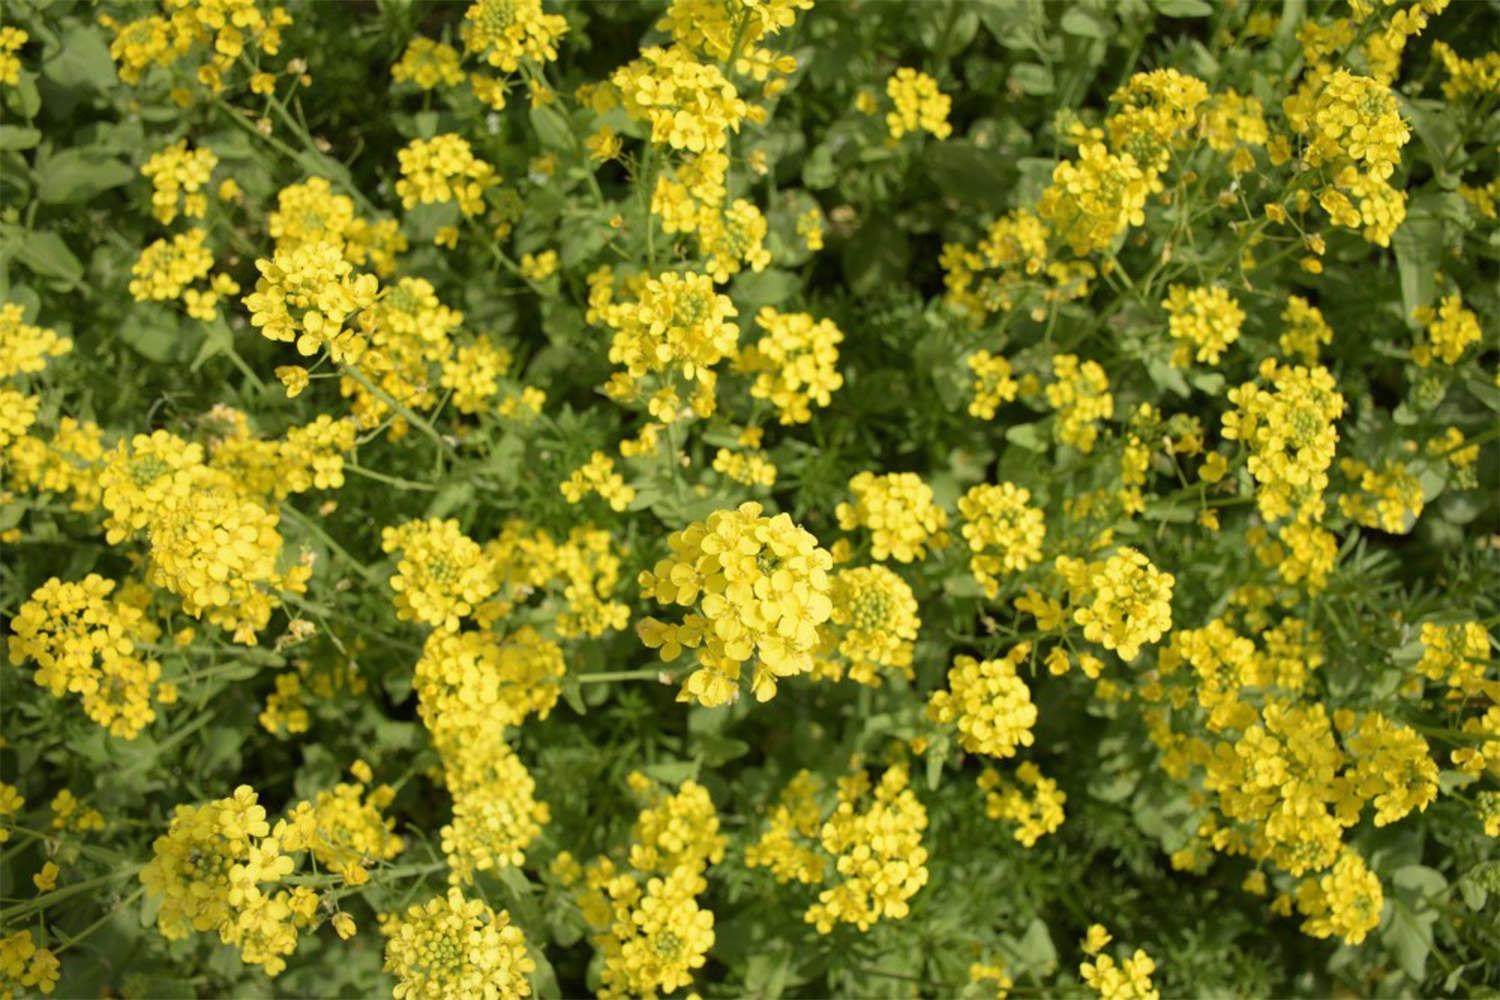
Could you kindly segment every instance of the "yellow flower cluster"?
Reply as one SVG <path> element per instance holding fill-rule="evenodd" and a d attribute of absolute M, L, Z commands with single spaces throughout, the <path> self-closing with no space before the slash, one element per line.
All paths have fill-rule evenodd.
<path fill-rule="evenodd" d="M 107 455 L 98 479 L 108 541 L 113 545 L 140 536 L 150 545 L 146 581 L 180 597 L 184 613 L 209 621 L 233 633 L 235 641 L 254 645 L 256 632 L 265 627 L 272 610 L 280 605 L 279 591 L 302 592 L 312 569 L 306 561 L 283 572 L 279 568 L 283 541 L 277 528 L 278 516 L 255 490 L 255 482 L 238 480 L 229 469 L 203 463 L 202 448 L 161 430 L 121 442 Z"/>
<path fill-rule="evenodd" d="M 382 547 L 387 552 L 401 551 L 395 574 L 390 581 L 399 618 L 455 632 L 461 619 L 472 614 L 476 606 L 494 593 L 496 586 L 493 569 L 480 546 L 464 534 L 456 520 L 428 519 L 385 528 L 382 532 Z"/>
<path fill-rule="evenodd" d="M 1045 387 L 1046 400 L 1057 412 L 1054 435 L 1059 442 L 1069 445 L 1086 454 L 1092 451 L 1098 435 L 1097 421 L 1111 418 L 1114 408 L 1114 401 L 1105 372 L 1097 362 L 1085 361 L 1080 364 L 1076 355 L 1054 355 L 1052 362 L 1054 380 Z"/>
<path fill-rule="evenodd" d="M 805 769 L 800 771 L 784 786 L 770 815 L 765 829 L 758 840 L 746 848 L 745 861 L 748 868 L 767 867 L 778 882 L 796 881 L 811 885 L 823 883 L 830 860 L 814 846 L 824 819 L 823 810 L 816 798 L 824 785 L 815 775 Z"/>
<path fill-rule="evenodd" d="M 444 728 L 476 732 L 490 725 L 517 727 L 532 714 L 544 719 L 557 701 L 565 668 L 562 649 L 527 625 L 508 636 L 498 636 L 489 631 L 432 632 L 416 664 L 413 681 L 422 718 L 434 732 Z"/>
<path fill-rule="evenodd" d="M 1094 957 L 1079 964 L 1079 974 L 1085 983 L 1103 1000 L 1159 1000 L 1160 994 L 1151 981 L 1151 974 L 1157 969 L 1154 960 L 1142 949 L 1137 948 L 1131 956 L 1118 963 L 1109 954 L 1097 954 L 1109 940 L 1109 934 L 1099 925 L 1090 926 L 1087 952 Z M 1096 936 L 1095 928 L 1102 932 Z"/>
<path fill-rule="evenodd" d="M 579 873 L 571 855 L 564 853 L 554 862 L 554 871 L 569 885 L 583 878 L 575 893 L 584 917 L 596 933 L 592 940 L 604 959 L 599 996 L 605 1000 L 670 993 L 692 983 L 695 970 L 703 967 L 714 941 L 714 915 L 697 901 L 707 887 L 706 870 L 723 859 L 727 839 L 719 832 L 719 820 L 706 788 L 687 780 L 672 795 L 636 771 L 628 777 L 632 790 L 645 803 L 632 829 L 623 865 L 605 854 L 594 859 Z"/>
<path fill-rule="evenodd" d="M 672 0 L 657 28 L 670 33 L 677 43 L 726 66 L 733 59 L 735 72 L 764 82 L 771 73 L 789 74 L 797 68 L 793 57 L 776 55 L 760 44 L 793 25 L 798 11 L 812 9 L 813 0 L 728 0 Z M 766 97 L 773 97 L 780 90 L 767 85 Z"/>
<path fill-rule="evenodd" d="M 87 715 L 115 736 L 132 739 L 155 718 L 152 699 L 168 702 L 175 699 L 175 687 L 159 683 L 161 668 L 158 661 L 144 657 L 136 647 L 153 643 L 161 633 L 131 592 L 111 600 L 116 583 L 91 573 L 78 583 L 65 583 L 54 577 L 35 590 L 10 621 L 9 658 L 17 664 L 29 660 L 38 666 L 32 680 L 60 699 L 70 693 L 79 695 Z"/>
<path fill-rule="evenodd" d="M 1444 297 L 1435 313 L 1429 306 L 1417 310 L 1416 320 L 1425 324 L 1427 342 L 1413 347 L 1412 355 L 1417 364 L 1425 367 L 1438 360 L 1447 365 L 1456 364 L 1468 346 L 1481 340 L 1482 332 L 1477 315 L 1463 306 L 1461 295 L 1454 293 Z"/>
<path fill-rule="evenodd" d="M 476 216 L 484 211 L 484 192 L 499 183 L 493 167 L 474 155 L 468 142 L 456 133 L 443 133 L 426 140 L 415 139 L 396 153 L 402 178 L 396 181 L 395 191 L 408 211 L 418 205 L 455 202 L 464 216 Z"/>
<path fill-rule="evenodd" d="M 44 371 L 50 358 L 63 356 L 72 350 L 73 342 L 70 338 L 60 337 L 52 329 L 31 325 L 24 322 L 25 311 L 21 305 L 14 303 L 0 303 L 0 378 L 11 378 L 17 375 L 38 373 Z"/>
<path fill-rule="evenodd" d="M 169 301 L 181 297 L 188 287 L 207 275 L 213 266 L 213 254 L 204 244 L 207 234 L 204 229 L 195 228 L 170 239 L 159 239 L 146 246 L 132 269 L 133 278 L 129 285 L 130 294 L 138 301 Z M 226 278 L 236 292 L 239 287 Z"/>
<path fill-rule="evenodd" d="M 0 938 L 0 996 L 8 998 L 28 993 L 33 990 L 49 995 L 53 992 L 60 976 L 60 963 L 52 949 L 37 947 L 31 930 L 20 930 Z M 0 61 L 0 82 L 3 78 L 4 64 Z M 4 40 L 0 34 L 0 43 Z"/>
<path fill-rule="evenodd" d="M 1325 938 L 1337 936 L 1350 945 L 1358 945 L 1379 925 L 1384 896 L 1379 880 L 1358 853 L 1346 850 L 1326 874 L 1305 879 L 1297 885 L 1296 905 L 1306 918 L 1301 929 L 1312 937 Z"/>
<path fill-rule="evenodd" d="M 636 626 L 641 640 L 670 664 L 687 648 L 696 650 L 697 669 L 685 679 L 678 700 L 696 700 L 709 708 L 726 704 L 738 697 L 742 665 L 754 660 L 751 691 L 760 702 L 775 696 L 777 678 L 810 672 L 820 639 L 820 628 L 832 614 L 828 571 L 833 563 L 828 552 L 786 514 L 764 517 L 760 503 L 748 502 L 733 510 L 719 510 L 668 537 L 671 555 L 639 575 L 640 592 L 658 602 L 696 608 L 675 626 L 647 616 Z"/>
<path fill-rule="evenodd" d="M 248 51 L 276 55 L 280 48 L 282 29 L 293 22 L 289 14 L 279 5 L 264 9 L 254 0 L 165 0 L 170 17 L 149 16 L 122 24 L 106 14 L 99 21 L 116 33 L 109 47 L 122 81 L 136 85 L 151 66 L 172 67 L 198 50 L 208 58 L 195 66 L 195 79 L 216 95 L 224 90 L 223 77 Z M 177 98 L 185 106 L 191 99 L 185 95 Z"/>
<path fill-rule="evenodd" d="M 1031 493 L 1009 482 L 998 484 L 980 484 L 970 488 L 958 501 L 958 510 L 963 523 L 961 531 L 971 551 L 969 568 L 989 599 L 996 599 L 1002 576 L 1020 572 L 1041 560 L 1046 528 L 1042 511 L 1029 505 Z"/>
<path fill-rule="evenodd" d="M 1458 694 L 1468 697 L 1484 696 L 1493 701 L 1500 700 L 1500 682 L 1485 679 L 1491 654 L 1488 634 L 1481 622 L 1471 621 L 1452 625 L 1423 623 L 1420 630 L 1423 653 L 1415 669 L 1432 681 L 1444 683 Z"/>
<path fill-rule="evenodd" d="M 1250 450 L 1248 469 L 1257 482 L 1256 501 L 1261 514 L 1267 521 L 1292 516 L 1305 523 L 1318 521 L 1324 510 L 1323 494 L 1338 439 L 1334 421 L 1344 413 L 1345 402 L 1331 373 L 1323 367 L 1281 366 L 1269 357 L 1259 367 L 1260 378 L 1271 382 L 1271 391 L 1250 381 L 1228 392 L 1228 399 L 1237 409 L 1222 416 L 1224 438 L 1242 441 Z"/>
<path fill-rule="evenodd" d="M 152 210 L 156 219 L 164 225 L 171 224 L 180 212 L 190 218 L 203 218 L 207 208 L 207 197 L 202 192 L 210 182 L 211 176 L 219 161 L 213 150 L 201 147 L 190 151 L 185 138 L 163 148 L 148 158 L 141 168 L 141 174 L 153 183 Z"/>
<path fill-rule="evenodd" d="M 499 537 L 485 544 L 485 553 L 493 566 L 497 591 L 475 611 L 475 619 L 487 626 L 506 616 L 533 595 L 557 591 L 565 603 L 552 620 L 553 629 L 561 638 L 598 637 L 606 632 L 625 628 L 630 612 L 624 604 L 611 600 L 619 579 L 622 552 L 608 531 L 588 525 L 576 527 L 560 543 L 545 531 L 516 519 L 506 523 Z"/>
<path fill-rule="evenodd" d="M 532 714 L 545 717 L 557 700 L 564 668 L 561 648 L 525 626 L 503 640 L 488 631 L 468 632 L 437 631 L 430 636 L 416 667 L 414 686 L 419 697 L 418 710 L 442 759 L 445 780 L 453 799 L 453 820 L 439 831 L 454 884 L 471 883 L 475 872 L 501 869 L 523 863 L 525 851 L 551 817 L 547 804 L 534 800 L 535 782 L 506 740 L 506 731 Z"/>
<path fill-rule="evenodd" d="M 1199 109 L 1208 98 L 1207 86 L 1200 80 L 1172 69 L 1159 69 L 1134 75 L 1110 97 L 1111 103 L 1117 106 L 1106 123 L 1112 149 L 1130 154 L 1138 164 L 1155 172 L 1165 171 L 1169 165 L 1172 149 L 1190 142 L 1199 119 Z"/>
<path fill-rule="evenodd" d="M 1191 360 L 1217 365 L 1223 352 L 1238 339 L 1245 314 L 1233 297 L 1223 287 L 1188 287 L 1174 284 L 1169 288 L 1168 297 L 1160 304 L 1169 314 L 1169 333 L 1177 343 L 1171 360 L 1176 367 L 1187 368 Z"/>
<path fill-rule="evenodd" d="M 1159 641 L 1171 628 L 1171 600 L 1175 577 L 1156 568 L 1144 554 L 1129 546 L 1120 546 L 1106 559 L 1088 563 L 1069 557 L 1059 557 L 1054 565 L 1069 587 L 1073 620 L 1084 628 L 1085 638 L 1116 652 L 1125 662 L 1134 661 L 1142 646 Z"/>
<path fill-rule="evenodd" d="M 1314 167 L 1336 165 L 1351 161 L 1374 177 L 1383 180 L 1389 177 L 1400 160 L 1400 150 L 1410 138 L 1410 132 L 1402 119 L 1396 97 L 1388 86 L 1376 80 L 1338 69 L 1329 76 L 1310 102 L 1304 93 L 1289 98 L 1285 110 L 1294 129 L 1308 138 L 1306 160 Z"/>
<path fill-rule="evenodd" d="M 430 282 L 420 278 L 403 277 L 385 288 L 376 301 L 359 315 L 359 326 L 368 332 L 359 336 L 365 350 L 355 359 L 363 379 L 347 373 L 340 381 L 341 394 L 352 399 L 352 409 L 361 427 L 375 427 L 391 413 L 390 400 L 414 410 L 430 409 L 438 404 L 436 385 L 442 381 L 432 377 L 433 364 L 441 365 L 444 373 L 461 379 L 465 373 L 456 367 L 452 334 L 463 321 L 463 314 L 442 304 Z M 392 416 L 391 438 L 400 439 L 411 429 L 405 417 L 398 413 Z"/>
<path fill-rule="evenodd" d="M 1283 353 L 1309 366 L 1316 365 L 1320 347 L 1332 343 L 1333 333 L 1319 309 L 1300 296 L 1291 295 L 1280 317 L 1285 327 L 1279 339 L 1279 345 Z"/>
<path fill-rule="evenodd" d="M 556 45 L 567 29 L 567 21 L 562 16 L 544 14 L 540 0 L 476 0 L 466 11 L 460 32 L 467 52 L 480 55 L 488 65 L 507 73 L 516 73 L 522 61 L 539 64 L 557 59 Z"/>
<path fill-rule="evenodd" d="M 1463 59 L 1446 42 L 1434 41 L 1431 52 L 1442 62 L 1447 77 L 1442 86 L 1444 95 L 1451 102 L 1470 96 L 1480 98 L 1500 92 L 1500 52 L 1491 51 L 1474 59 Z"/>
<path fill-rule="evenodd" d="M 936 79 L 909 67 L 900 67 L 886 81 L 885 90 L 893 105 L 893 110 L 886 115 L 886 123 L 891 139 L 898 140 L 909 132 L 926 131 L 941 140 L 951 136 L 952 128 L 947 119 L 951 108 L 951 98 L 940 91 Z"/>
<path fill-rule="evenodd" d="M 353 315 L 373 305 L 379 290 L 378 278 L 369 274 L 356 274 L 338 244 L 331 241 L 278 247 L 271 258 L 255 261 L 259 274 L 254 291 L 244 297 L 243 304 L 250 313 L 250 323 L 271 341 L 294 343 L 301 356 L 312 356 L 325 349 L 336 362 L 357 362 L 369 346 L 363 334 L 344 326 Z"/>
<path fill-rule="evenodd" d="M 15 54 L 29 39 L 29 34 L 21 29 L 9 25 L 0 27 L 0 84 L 14 87 L 19 84 L 21 64 L 19 59 Z M 26 932 L 26 940 L 30 940 L 29 932 Z"/>
<path fill-rule="evenodd" d="M 866 471 L 853 476 L 848 485 L 854 501 L 840 503 L 835 511 L 840 528 L 846 532 L 866 527 L 870 531 L 873 558 L 881 561 L 892 559 L 905 563 L 925 559 L 929 548 L 940 549 L 948 543 L 947 512 L 936 504 L 931 488 L 915 473 L 894 473 L 879 475 Z"/>
<path fill-rule="evenodd" d="M 1032 745 L 1037 712 L 1026 683 L 1017 675 L 1017 669 L 1032 652 L 1030 642 L 1017 644 L 1003 659 L 981 661 L 969 656 L 958 655 L 948 673 L 948 690 L 938 690 L 931 695 L 925 712 L 934 723 L 956 725 L 961 746 L 967 751 L 1002 758 L 1014 756 L 1018 747 Z"/>
<path fill-rule="evenodd" d="M 746 451 L 736 451 L 726 448 L 721 448 L 716 451 L 712 466 L 714 471 L 744 485 L 772 486 L 776 483 L 777 469 L 765 451 L 757 449 Z"/>
<path fill-rule="evenodd" d="M 610 507 L 617 512 L 626 510 L 637 495 L 635 489 L 625 484 L 623 479 L 615 469 L 613 460 L 601 451 L 595 451 L 588 462 L 571 472 L 566 480 L 560 484 L 560 491 L 570 504 L 580 504 L 588 493 L 596 493 L 609 503 Z"/>
<path fill-rule="evenodd" d="M 243 962 L 262 966 L 267 975 L 276 975 L 286 967 L 285 957 L 296 950 L 299 930 L 315 924 L 319 898 L 308 887 L 276 888 L 295 869 L 295 859 L 282 850 L 283 821 L 272 829 L 253 789 L 241 784 L 231 796 L 196 806 L 178 805 L 167 832 L 154 841 L 152 859 L 139 874 L 148 895 L 159 901 L 157 928 L 167 940 L 181 940 L 193 932 L 216 931 L 223 942 L 239 948 Z"/>
<path fill-rule="evenodd" d="M 1412 530 L 1424 507 L 1423 491 L 1420 481 L 1404 462 L 1386 460 L 1379 471 L 1356 459 L 1347 458 L 1340 460 L 1340 470 L 1350 479 L 1358 482 L 1360 493 L 1346 492 L 1339 497 L 1339 509 L 1346 516 L 1365 526 L 1396 534 L 1404 534 Z"/>
<path fill-rule="evenodd" d="M 1336 225 L 1357 229 L 1362 226 L 1366 240 L 1388 247 L 1391 235 L 1405 218 L 1405 195 L 1391 186 L 1388 180 L 1400 160 L 1400 151 L 1411 135 L 1402 117 L 1394 94 L 1385 82 L 1338 69 L 1328 73 L 1326 63 L 1307 76 L 1299 90 L 1284 101 L 1284 110 L 1293 129 L 1307 140 L 1303 158 L 1308 166 L 1321 169 L 1328 181 L 1318 194 L 1318 202 Z"/>
<path fill-rule="evenodd" d="M 420 35 L 412 38 L 400 58 L 391 68 L 392 79 L 399 83 L 411 82 L 423 90 L 433 90 L 441 86 L 451 87 L 462 83 L 466 77 L 460 66 L 459 53 L 451 46 Z"/>
<path fill-rule="evenodd" d="M 305 659 L 294 660 L 291 668 L 278 674 L 275 680 L 275 690 L 267 695 L 266 704 L 258 719 L 263 728 L 274 734 L 296 734 L 307 732 L 311 725 L 310 698 L 330 701 L 340 694 L 356 696 L 366 691 L 367 683 L 352 660 L 337 660 L 324 664 L 317 664 Z M 296 636 L 300 629 L 295 621 L 289 630 L 289 635 Z M 300 630 L 305 630 L 308 624 L 304 620 Z"/>
<path fill-rule="evenodd" d="M 846 674 L 855 682 L 872 686 L 881 685 L 883 670 L 895 669 L 909 679 L 912 675 L 913 646 L 921 626 L 917 603 L 909 585 L 897 573 L 882 565 L 841 570 L 833 575 L 831 592 L 832 612 L 823 630 L 824 636 L 815 670 L 817 676 L 838 680 Z"/>
<path fill-rule="evenodd" d="M 394 799 L 395 789 L 383 784 L 367 790 L 365 786 L 373 778 L 369 766 L 358 760 L 350 768 L 358 780 L 336 784 L 333 789 L 318 792 L 313 801 L 301 801 L 289 810 L 283 826 L 279 823 L 277 836 L 284 851 L 309 851 L 320 866 L 344 880 L 350 886 L 364 885 L 369 879 L 368 869 L 376 863 L 392 860 L 405 849 L 405 841 L 393 832 L 395 820 L 381 813 Z"/>
<path fill-rule="evenodd" d="M 532 992 L 528 978 L 535 969 L 521 929 L 511 924 L 508 911 L 495 912 L 482 900 L 468 899 L 454 886 L 446 894 L 409 907 L 404 914 L 387 913 L 380 916 L 380 931 L 386 938 L 383 970 L 397 978 L 392 994 L 398 1000 L 443 1000 L 454 997 L 527 997 Z"/>
<path fill-rule="evenodd" d="M 988 818 L 1017 824 L 1014 834 L 1016 841 L 1027 848 L 1033 847 L 1040 838 L 1059 829 L 1065 818 L 1064 806 L 1068 798 L 1059 788 L 1055 780 L 1044 777 L 1036 765 L 1030 761 L 1019 764 L 1014 772 L 1015 783 L 1005 780 L 995 769 L 987 767 L 978 778 L 978 787 L 986 792 L 985 807 Z"/>
<path fill-rule="evenodd" d="M 1144 224 L 1146 198 L 1160 185 L 1153 175 L 1144 171 L 1129 153 L 1117 155 L 1108 151 L 1102 143 L 1088 143 L 1079 148 L 1076 161 L 1063 159 L 1054 170 L 1051 183 L 1043 192 L 1036 205 L 1036 214 L 1049 225 L 1056 239 L 1067 244 L 1074 255 L 1081 257 L 1108 249 L 1127 228 Z"/>
<path fill-rule="evenodd" d="M 966 359 L 966 365 L 975 377 L 972 386 L 973 397 L 968 406 L 968 414 L 984 420 L 993 419 L 997 410 L 1002 403 L 1014 401 L 1018 393 L 1019 385 L 1012 377 L 1012 366 L 1006 358 L 982 350 L 970 354 Z"/>
<path fill-rule="evenodd" d="M 396 254 L 406 251 L 408 244 L 395 219 L 381 219 L 373 223 L 357 215 L 352 198 L 334 193 L 327 179 L 313 176 L 300 183 L 289 185 L 278 192 L 276 206 L 267 216 L 267 232 L 274 239 L 276 251 L 288 251 L 300 246 L 328 243 L 334 244 L 342 257 L 355 267 L 370 266 L 378 275 L 387 276 L 396 269 Z"/>
<path fill-rule="evenodd" d="M 608 359 L 626 370 L 615 375 L 611 388 L 613 394 L 631 393 L 640 381 L 653 373 L 663 377 L 666 395 L 651 400 L 651 416 L 667 424 L 679 418 L 680 405 L 670 383 L 677 375 L 700 388 L 693 407 L 701 417 L 713 413 L 716 376 L 711 367 L 735 352 L 740 331 L 731 320 L 737 314 L 729 298 L 715 292 L 713 280 L 705 274 L 668 272 L 645 280 L 635 301 L 611 303 L 598 311 L 600 321 L 614 331 Z"/>
<path fill-rule="evenodd" d="M 838 346 L 844 336 L 830 320 L 816 320 L 806 313 L 783 313 L 767 305 L 758 312 L 755 323 L 766 333 L 754 344 L 739 351 L 735 364 L 737 370 L 755 376 L 749 392 L 752 398 L 768 400 L 778 409 L 780 423 L 788 425 L 807 422 L 811 419 L 810 406 L 827 407 L 831 400 L 831 394 L 841 388 L 844 380 L 837 370 Z"/>
<path fill-rule="evenodd" d="M 639 58 L 616 70 L 610 80 L 628 117 L 649 124 L 651 143 L 694 154 L 721 151 L 727 146 L 730 132 L 738 132 L 742 121 L 763 119 L 764 115 L 740 98 L 737 91 L 718 66 L 698 60 L 689 49 L 676 45 L 665 49 L 653 46 L 641 49 Z"/>
<path fill-rule="evenodd" d="M 920 840 L 928 821 L 926 809 L 910 788 L 908 766 L 896 763 L 885 770 L 873 793 L 863 763 L 852 761 L 851 773 L 839 782 L 838 802 L 819 830 L 819 844 L 830 857 L 838 880 L 820 893 L 803 917 L 822 934 L 830 934 L 837 923 L 852 924 L 863 932 L 881 919 L 904 919 L 909 913 L 908 900 L 928 882 L 927 851 Z"/>

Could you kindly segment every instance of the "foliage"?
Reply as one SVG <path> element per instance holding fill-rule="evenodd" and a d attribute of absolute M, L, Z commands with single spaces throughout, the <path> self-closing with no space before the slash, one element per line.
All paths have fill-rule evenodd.
<path fill-rule="evenodd" d="M 1500 688 L 1491 653 L 1500 616 L 1499 61 L 1494 3 L 943 0 L 911 5 L 799 0 L 289 4 L 252 0 L 9 0 L 0 29 L 0 606 L 10 662 L 0 679 L 0 995 L 815 996 L 1478 994 L 1500 988 Z"/>

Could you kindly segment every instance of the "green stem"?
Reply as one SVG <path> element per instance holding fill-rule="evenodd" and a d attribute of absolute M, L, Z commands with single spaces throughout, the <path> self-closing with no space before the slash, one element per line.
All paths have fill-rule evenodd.
<path fill-rule="evenodd" d="M 60 954 L 83 940 L 114 917 L 119 912 L 135 903 L 145 892 L 145 888 L 142 886 L 137 888 L 108 912 L 77 934 L 67 939 L 58 946 L 51 949 L 54 955 Z"/>
<path fill-rule="evenodd" d="M 380 575 L 352 555 L 337 542 L 315 521 L 287 503 L 281 506 L 282 512 L 318 538 L 332 552 L 343 560 L 369 583 L 379 586 L 383 582 Z"/>
<path fill-rule="evenodd" d="M 596 683 L 611 683 L 636 680 L 656 680 L 660 682 L 663 676 L 670 678 L 670 672 L 660 669 L 645 669 L 643 670 L 591 673 L 576 675 L 571 678 L 574 682 L 581 684 Z"/>
<path fill-rule="evenodd" d="M 110 874 L 78 882 L 35 897 L 27 902 L 0 912 L 0 926 L 9 925 L 18 919 L 72 897 L 137 875 L 144 868 L 144 864 L 136 863 L 120 869 Z"/>
<path fill-rule="evenodd" d="M 400 489 L 428 492 L 436 492 L 436 487 L 430 484 L 415 481 L 393 476 L 363 467 L 345 459 L 344 469 L 357 475 L 391 485 Z"/>
<path fill-rule="evenodd" d="M 439 433 L 433 425 L 406 406 L 395 399 L 374 383 L 356 367 L 351 365 L 340 365 L 340 371 L 352 379 L 377 399 L 427 436 L 445 450 L 454 451 L 454 445 Z"/>

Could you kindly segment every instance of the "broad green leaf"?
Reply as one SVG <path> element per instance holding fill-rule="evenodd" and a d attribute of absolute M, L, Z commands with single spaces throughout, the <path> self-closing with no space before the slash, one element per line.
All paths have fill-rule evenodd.
<path fill-rule="evenodd" d="M 1153 6 L 1161 15 L 1174 18 L 1184 18 L 1207 17 L 1213 14 L 1214 7 L 1205 0 L 1153 0 Z"/>
<path fill-rule="evenodd" d="M 61 87 L 68 88 L 87 86 L 104 92 L 117 84 L 115 67 L 101 28 L 93 24 L 72 25 L 63 32 L 61 50 L 41 65 L 42 73 L 47 79 Z"/>
<path fill-rule="evenodd" d="M 1022 91 L 1033 96 L 1044 96 L 1052 93 L 1056 87 L 1051 70 L 1045 66 L 1034 63 L 1021 63 L 1011 67 L 1011 78 Z"/>
<path fill-rule="evenodd" d="M 4 226 L 3 230 L 6 252 L 13 253 L 16 260 L 39 276 L 59 281 L 68 286 L 75 284 L 83 276 L 84 267 L 60 236 L 50 231 L 28 232 L 16 226 Z"/>
<path fill-rule="evenodd" d="M 29 149 L 36 146 L 41 137 L 41 132 L 34 128 L 24 126 L 8 124 L 0 124 L 0 151 L 13 150 L 19 151 Z"/>
<path fill-rule="evenodd" d="M 888 221 L 870 220 L 851 239 L 843 254 L 843 270 L 851 290 L 857 294 L 868 295 L 902 282 L 911 256 L 910 245 L 905 233 Z"/>
<path fill-rule="evenodd" d="M 127 183 L 134 178 L 135 172 L 130 166 L 108 154 L 87 147 L 80 149 L 66 149 L 50 157 L 38 170 L 37 198 L 43 203 L 56 204 L 86 202 L 98 193 Z"/>
<path fill-rule="evenodd" d="M 778 306 L 788 301 L 801 289 L 802 278 L 794 272 L 769 267 L 759 273 L 747 272 L 736 277 L 730 289 L 730 297 L 746 313 L 752 313 L 762 306 Z"/>

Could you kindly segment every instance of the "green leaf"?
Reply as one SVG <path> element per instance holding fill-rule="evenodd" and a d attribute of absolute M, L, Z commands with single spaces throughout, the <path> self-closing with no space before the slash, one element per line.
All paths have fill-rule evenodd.
<path fill-rule="evenodd" d="M 29 149 L 35 146 L 40 139 L 41 133 L 36 129 L 24 126 L 12 125 L 0 125 L 0 151 L 19 150 Z"/>
<path fill-rule="evenodd" d="M 747 313 L 767 305 L 779 305 L 791 299 L 801 288 L 801 277 L 794 272 L 773 268 L 769 268 L 758 273 L 750 272 L 739 275 L 731 286 L 730 295 L 734 302 Z"/>
<path fill-rule="evenodd" d="M 16 260 L 41 277 L 57 280 L 68 286 L 75 285 L 84 273 L 84 267 L 60 236 L 50 231 L 28 232 L 17 226 L 5 226 L 3 235 L 7 253 L 13 253 Z"/>
<path fill-rule="evenodd" d="M 851 290 L 857 294 L 868 295 L 902 282 L 911 256 L 909 241 L 904 233 L 892 223 L 884 221 L 872 221 L 866 223 L 850 241 L 843 254 L 843 270 Z"/>
<path fill-rule="evenodd" d="M 556 108 L 545 105 L 529 109 L 530 119 L 538 140 L 543 147 L 558 151 L 567 151 L 574 148 L 573 134 L 567 120 Z"/>
<path fill-rule="evenodd" d="M 1500 388 L 1485 380 L 1478 378 L 1471 377 L 1465 380 L 1464 385 L 1474 397 L 1490 409 L 1500 412 Z"/>
<path fill-rule="evenodd" d="M 1432 302 L 1434 294 L 1434 276 L 1442 261 L 1444 245 L 1444 228 L 1441 219 L 1423 204 L 1423 198 L 1414 201 L 1405 221 L 1392 238 L 1392 248 L 1396 257 L 1405 319 L 1410 319 L 1415 310 Z"/>
<path fill-rule="evenodd" d="M 1021 63 L 1011 67 L 1011 79 L 1023 92 L 1035 96 L 1044 96 L 1053 93 L 1056 86 L 1050 69 L 1042 65 L 1033 63 Z"/>
<path fill-rule="evenodd" d="M 1207 17 L 1213 15 L 1213 7 L 1205 0 L 1154 0 L 1153 5 L 1159 14 L 1167 17 L 1180 18 Z"/>
<path fill-rule="evenodd" d="M 927 145 L 922 158 L 923 167 L 938 189 L 946 196 L 967 204 L 979 204 L 994 203 L 1005 196 L 1009 185 L 998 182 L 1011 167 L 997 154 L 961 139 Z"/>
<path fill-rule="evenodd" d="M 117 83 L 114 63 L 100 27 L 90 24 L 71 26 L 64 31 L 60 51 L 42 64 L 42 73 L 49 80 L 63 88 L 88 86 L 100 91 L 106 91 Z"/>
<path fill-rule="evenodd" d="M 802 168 L 802 180 L 805 187 L 811 190 L 819 190 L 833 187 L 839 176 L 834 163 L 831 148 L 825 143 L 813 148 L 804 161 Z"/>
<path fill-rule="evenodd" d="M 1157 359 L 1153 359 L 1147 362 L 1147 372 L 1153 383 L 1161 388 L 1169 390 L 1180 396 L 1185 397 L 1190 396 L 1191 390 L 1181 371 L 1167 362 Z"/>
<path fill-rule="evenodd" d="M 1066 10 L 1061 19 L 1060 26 L 1064 32 L 1075 36 L 1099 39 L 1107 38 L 1111 31 L 1111 26 L 1105 23 L 1095 15 L 1080 7 L 1073 6 Z"/>
<path fill-rule="evenodd" d="M 86 147 L 64 150 L 47 159 L 44 165 L 38 168 L 37 198 L 46 204 L 83 203 L 102 191 L 128 183 L 136 174 L 130 166 L 108 154 Z"/>
<path fill-rule="evenodd" d="M 1005 436 L 1006 440 L 1022 448 L 1038 453 L 1046 451 L 1050 444 L 1050 440 L 1039 422 L 1011 426 L 1005 430 Z"/>
<path fill-rule="evenodd" d="M 176 316 L 164 308 L 157 306 L 141 306 L 129 314 L 119 328 L 119 335 L 122 340 L 148 360 L 158 363 L 164 363 L 175 358 L 181 338 L 180 326 Z"/>

